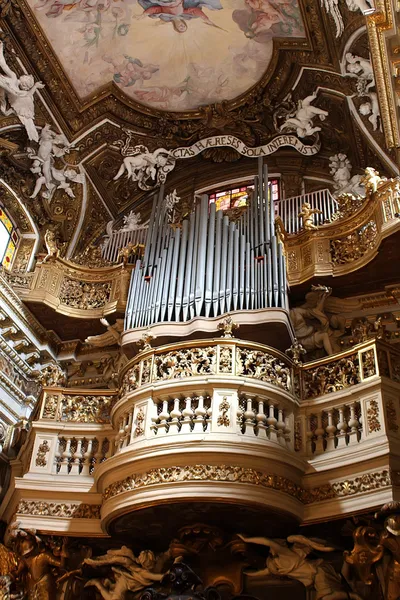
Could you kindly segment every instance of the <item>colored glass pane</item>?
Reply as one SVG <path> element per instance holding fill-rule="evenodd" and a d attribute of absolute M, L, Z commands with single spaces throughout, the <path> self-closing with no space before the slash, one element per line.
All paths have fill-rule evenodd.
<path fill-rule="evenodd" d="M 0 209 L 0 221 L 9 233 L 10 232 L 11 232 L 13 228 L 13 226 L 10 220 L 2 209 Z"/>
<path fill-rule="evenodd" d="M 16 249 L 16 247 L 12 240 L 10 240 L 7 247 L 3 260 L 3 265 L 6 269 L 11 267 L 12 260 Z"/>

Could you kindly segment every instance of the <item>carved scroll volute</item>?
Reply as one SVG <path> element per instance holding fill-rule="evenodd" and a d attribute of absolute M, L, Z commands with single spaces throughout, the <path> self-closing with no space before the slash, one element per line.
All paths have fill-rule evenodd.
<path fill-rule="evenodd" d="M 367 526 L 360 526 L 355 529 L 353 533 L 354 547 L 351 552 L 345 550 L 344 555 L 345 562 L 353 566 L 357 573 L 359 579 L 366 585 L 371 585 L 374 581 L 374 575 L 371 570 L 372 566 L 382 558 L 384 552 L 384 548 L 379 542 L 379 536 L 377 532 L 374 528 Z"/>

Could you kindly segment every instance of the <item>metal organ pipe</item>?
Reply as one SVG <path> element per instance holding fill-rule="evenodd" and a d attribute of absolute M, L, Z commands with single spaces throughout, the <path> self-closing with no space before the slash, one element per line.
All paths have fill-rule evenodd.
<path fill-rule="evenodd" d="M 131 279 L 125 325 L 126 329 L 149 326 L 155 323 L 172 321 L 185 322 L 196 316 L 215 317 L 230 311 L 258 309 L 273 307 L 288 308 L 285 259 L 283 249 L 275 232 L 274 205 L 269 196 L 267 167 L 259 161 L 254 193 L 248 207 L 237 221 L 231 219 L 222 211 L 217 211 L 214 203 L 210 204 L 207 196 L 202 196 L 189 216 L 180 225 L 171 225 L 163 199 L 163 189 L 155 199 L 149 224 L 145 255 L 141 261 L 137 261 Z"/>

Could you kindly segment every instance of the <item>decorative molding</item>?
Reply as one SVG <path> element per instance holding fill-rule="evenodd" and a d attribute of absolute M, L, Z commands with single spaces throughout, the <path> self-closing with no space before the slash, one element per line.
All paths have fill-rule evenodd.
<path fill-rule="evenodd" d="M 56 517 L 61 518 L 97 519 L 100 519 L 100 512 L 101 506 L 99 505 L 80 503 L 82 504 L 66 503 L 51 503 L 42 501 L 26 500 L 21 500 L 16 508 L 16 515 Z"/>
<path fill-rule="evenodd" d="M 326 500 L 350 496 L 369 491 L 383 488 L 395 484 L 389 470 L 385 470 L 363 474 L 353 479 L 342 480 L 307 490 L 303 488 L 288 478 L 271 473 L 267 473 L 250 468 L 231 465 L 186 465 L 151 469 L 144 473 L 127 477 L 108 486 L 103 495 L 104 502 L 125 492 L 130 492 L 140 488 L 168 483 L 191 481 L 202 481 L 239 483 L 259 486 L 288 494 L 304 504 L 310 504 Z"/>

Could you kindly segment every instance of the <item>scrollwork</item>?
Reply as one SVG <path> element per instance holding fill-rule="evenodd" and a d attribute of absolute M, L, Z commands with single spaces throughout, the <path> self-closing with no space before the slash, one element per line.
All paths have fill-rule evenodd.
<path fill-rule="evenodd" d="M 89 309 L 94 309 L 103 307 L 110 300 L 111 290 L 111 282 L 99 283 L 85 282 L 72 279 L 64 278 L 61 287 L 59 297 L 61 303 L 72 308 L 88 310 Z"/>

